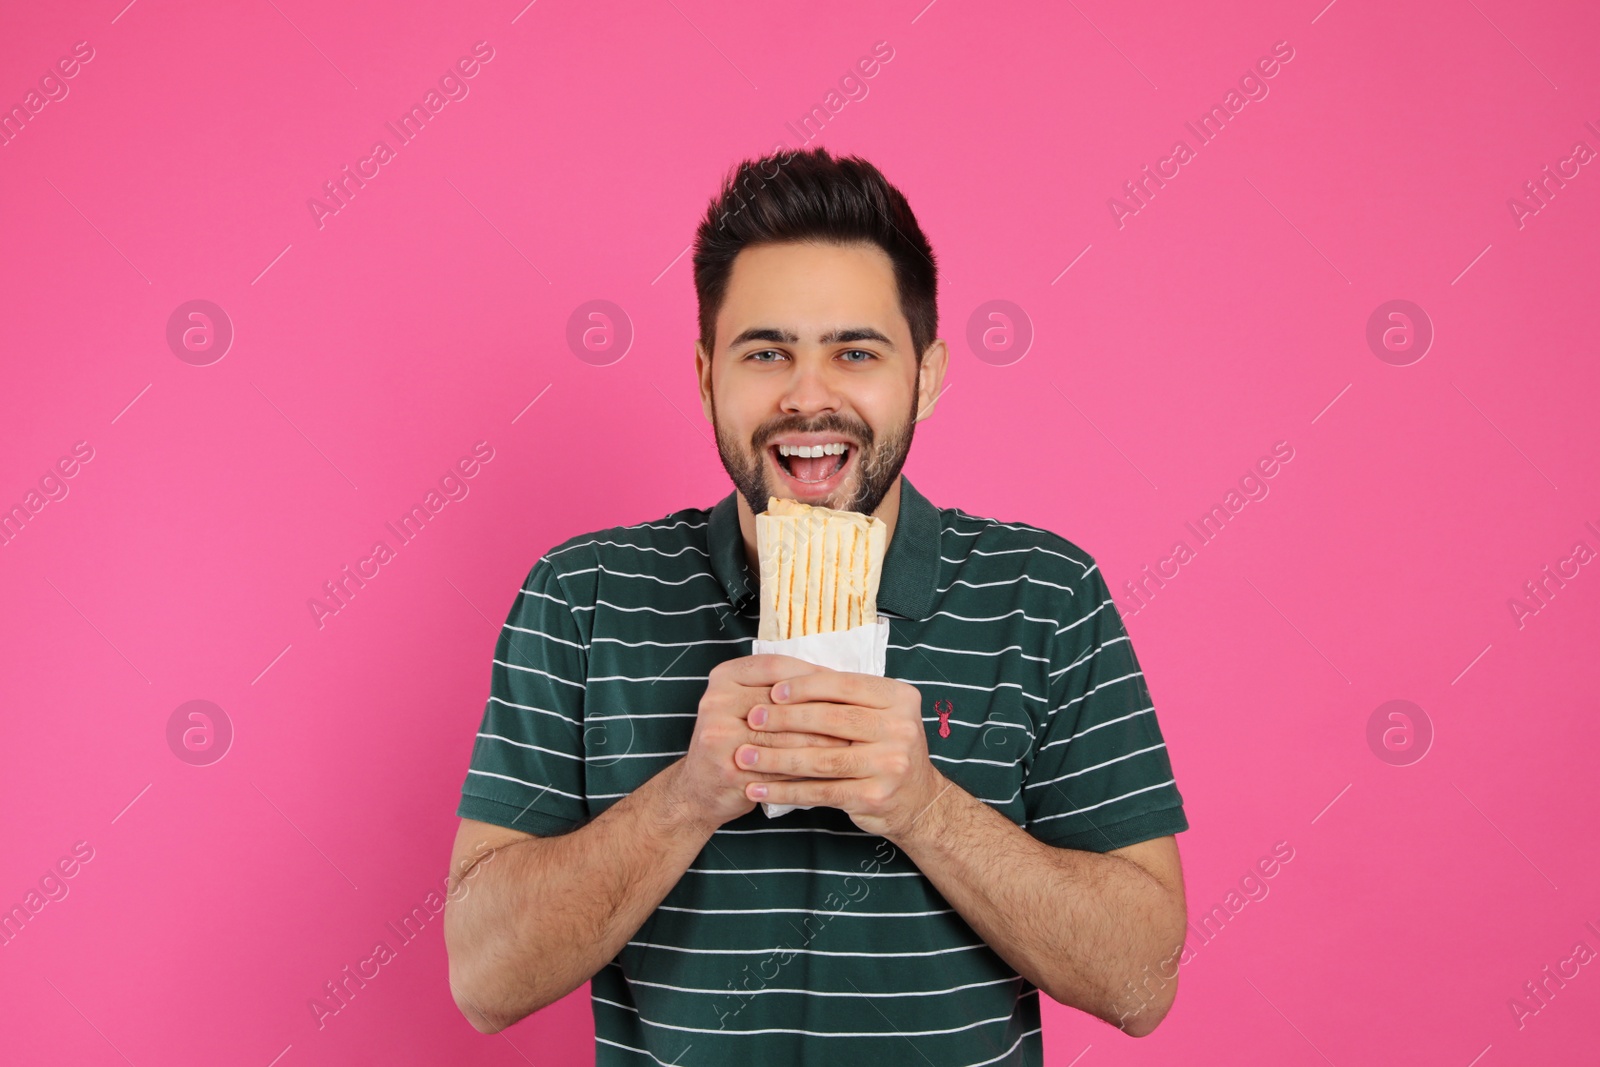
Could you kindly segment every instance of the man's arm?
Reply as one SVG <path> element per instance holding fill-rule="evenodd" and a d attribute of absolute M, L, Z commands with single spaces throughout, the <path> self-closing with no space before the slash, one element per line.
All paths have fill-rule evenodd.
<path fill-rule="evenodd" d="M 491 1034 L 569 994 L 615 957 L 677 883 L 716 828 L 696 819 L 673 792 L 684 761 L 678 760 L 576 831 L 545 838 L 469 819 L 462 820 L 453 851 L 444 927 L 452 992 L 459 1008 L 476 1029 Z"/>
<path fill-rule="evenodd" d="M 1167 835 L 1102 854 L 1047 845 L 946 778 L 931 804 L 890 840 L 904 851 L 970 925 L 1009 964 L 1053 999 L 1097 1016 L 1138 1038 L 1153 1031 L 1173 1004 L 1177 985 L 1177 956 L 1183 945 L 1186 920 L 1184 889 L 1175 837 Z"/>
<path fill-rule="evenodd" d="M 754 736 L 745 719 L 752 703 L 769 698 L 772 684 L 820 670 L 805 661 L 776 654 L 727 659 L 711 670 L 686 753 L 580 828 L 559 836 L 541 837 L 464 818 L 453 849 L 445 916 L 445 936 L 455 1003 L 478 1030 L 494 1033 L 570 993 L 615 957 L 680 879 L 717 829 L 756 807 L 744 792 L 751 782 L 785 780 L 783 775 L 737 767 L 732 750 Z M 848 740 L 802 732 L 766 732 L 762 740 L 779 748 L 816 745 L 815 752 L 848 747 Z"/>

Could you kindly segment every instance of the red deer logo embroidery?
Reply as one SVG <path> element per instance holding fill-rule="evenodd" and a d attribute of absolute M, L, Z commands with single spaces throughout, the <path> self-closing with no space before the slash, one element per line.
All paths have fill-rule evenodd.
<path fill-rule="evenodd" d="M 948 700 L 936 700 L 934 707 L 939 717 L 939 735 L 946 738 L 951 735 L 948 720 L 953 710 L 952 702 Z"/>

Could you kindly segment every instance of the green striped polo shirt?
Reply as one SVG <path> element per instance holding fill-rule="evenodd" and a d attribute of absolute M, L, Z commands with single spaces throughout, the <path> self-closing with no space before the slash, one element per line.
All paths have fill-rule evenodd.
<path fill-rule="evenodd" d="M 1039 991 L 986 944 L 903 852 L 883 837 L 860 831 L 840 809 L 818 806 L 769 819 L 760 807 L 721 826 L 632 940 L 590 980 L 598 1064 L 644 1065 L 929 1063 L 939 1065 L 1042 1064 Z M 1049 530 L 935 507 L 902 476 L 900 509 L 884 560 L 876 609 L 891 620 L 886 673 L 919 689 L 930 759 L 945 776 L 1046 844 L 1099 853 L 1189 828 L 1145 680 L 1101 571 L 1085 551 Z M 749 655 L 760 614 L 732 492 L 713 507 L 682 509 L 655 521 L 576 536 L 549 550 L 532 567 L 497 642 L 488 699 L 457 814 L 539 835 L 565 833 L 590 820 L 686 753 L 710 670 L 725 659 Z"/>

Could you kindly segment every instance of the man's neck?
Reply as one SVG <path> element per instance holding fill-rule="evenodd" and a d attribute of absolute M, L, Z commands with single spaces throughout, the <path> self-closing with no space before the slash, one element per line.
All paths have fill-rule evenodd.
<path fill-rule="evenodd" d="M 759 584 L 760 567 L 757 544 L 755 517 L 742 493 L 735 493 L 742 538 L 744 543 L 746 558 L 753 574 Z M 892 486 L 872 515 L 884 522 L 887 528 L 886 546 L 892 542 L 896 526 L 901 496 L 902 476 L 897 476 Z"/>

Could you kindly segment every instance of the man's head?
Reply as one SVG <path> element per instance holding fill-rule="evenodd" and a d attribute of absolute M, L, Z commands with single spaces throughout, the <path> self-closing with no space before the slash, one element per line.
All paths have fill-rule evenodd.
<path fill-rule="evenodd" d="M 769 495 L 871 515 L 895 484 L 910 448 L 915 422 L 931 414 L 948 361 L 945 343 L 935 338 L 937 273 L 933 253 L 904 197 L 871 164 L 856 157 L 834 158 L 821 148 L 746 161 L 733 169 L 697 230 L 693 265 L 700 312 L 696 364 L 705 415 L 712 421 L 722 462 L 753 514 L 766 511 Z M 782 456 L 780 446 L 826 444 L 845 447 L 843 454 L 816 458 Z"/>

